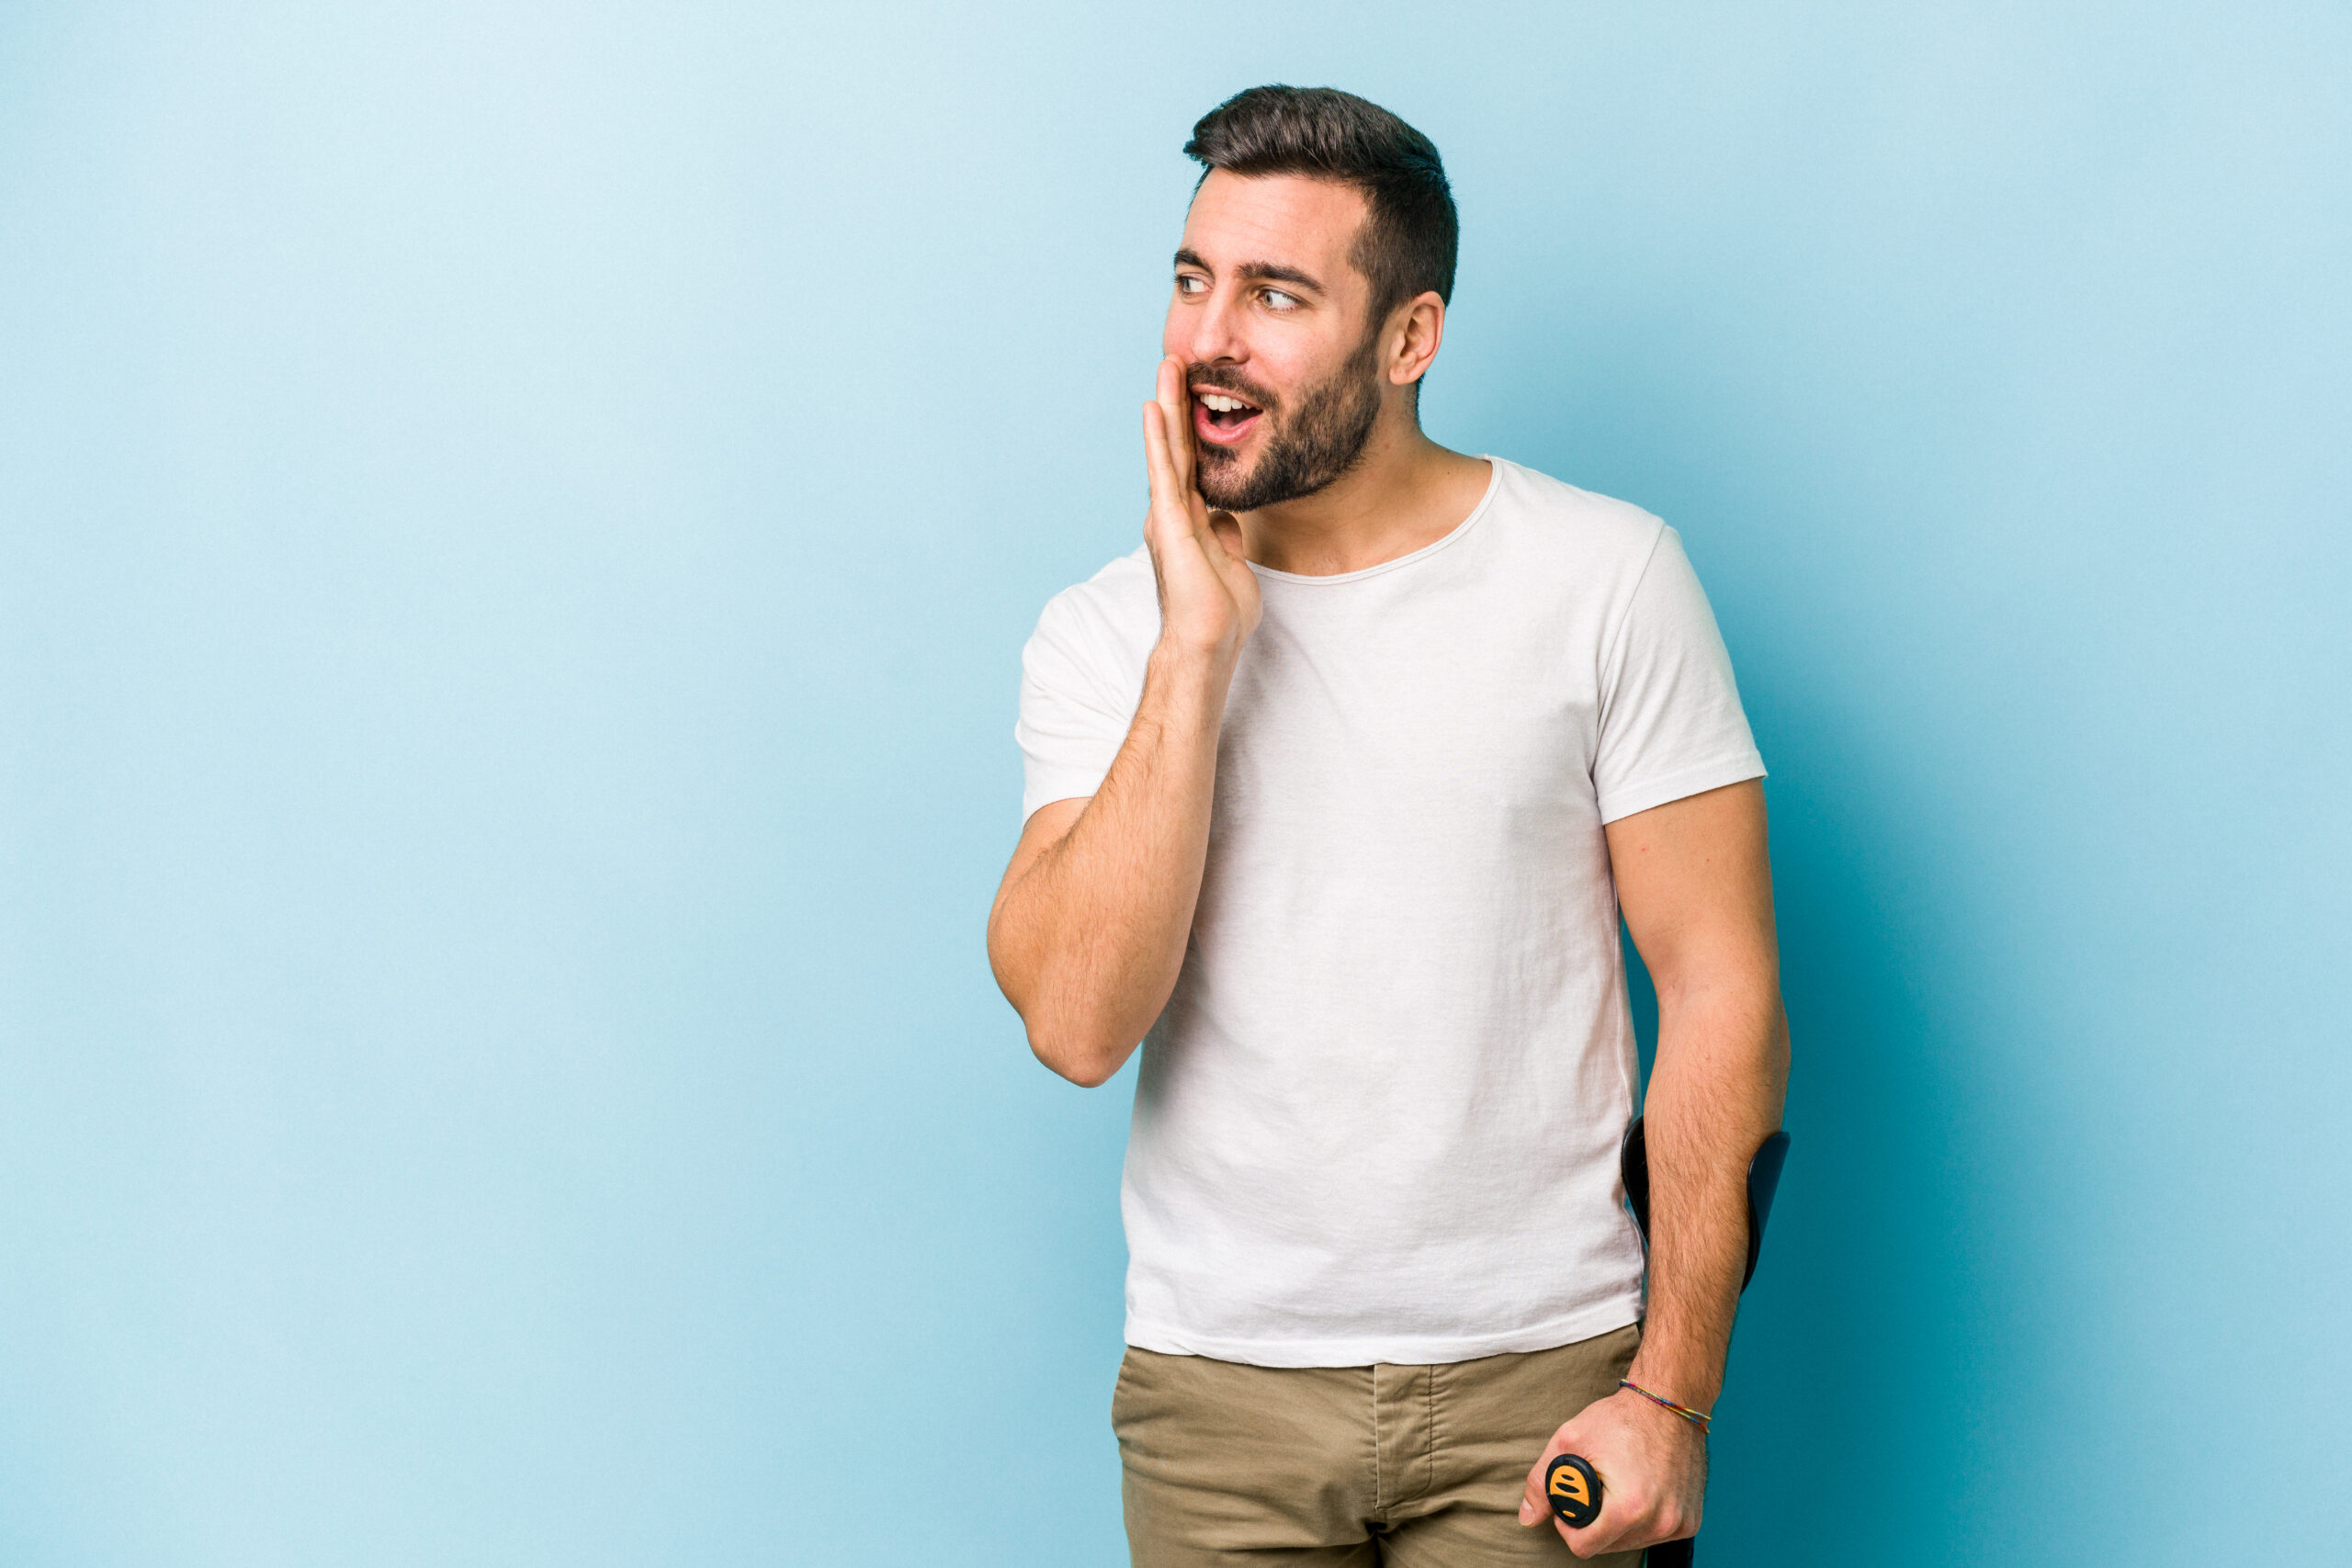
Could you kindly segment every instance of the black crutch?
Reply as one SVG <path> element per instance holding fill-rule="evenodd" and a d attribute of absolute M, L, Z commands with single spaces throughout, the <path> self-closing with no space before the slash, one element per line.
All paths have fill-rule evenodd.
<path fill-rule="evenodd" d="M 1761 1240 L 1790 1142 L 1786 1131 L 1776 1131 L 1765 1140 L 1749 1161 L 1746 1187 L 1747 1228 L 1746 1262 L 1741 1289 L 1743 1292 L 1754 1275 L 1760 1252 Z M 1553 1460 L 1546 1472 L 1546 1493 L 1555 1514 L 1573 1529 L 1589 1525 L 1600 1512 L 1603 1488 L 1601 1477 L 1582 1456 L 1563 1453 Z M 1642 1118 L 1635 1118 L 1627 1131 L 1621 1150 L 1621 1169 L 1627 1200 L 1646 1248 L 1649 1238 L 1649 1177 Z M 1645 1568 L 1691 1568 L 1695 1540 L 1685 1538 L 1651 1546 L 1644 1554 Z"/>

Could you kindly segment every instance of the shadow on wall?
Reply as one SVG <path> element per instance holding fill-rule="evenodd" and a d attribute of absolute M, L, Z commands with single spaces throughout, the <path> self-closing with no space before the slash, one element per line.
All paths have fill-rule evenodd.
<path fill-rule="evenodd" d="M 1787 1122 L 1793 1144 L 1756 1283 L 1744 1303 L 1714 1445 L 1706 1536 L 1711 1557 L 1750 1564 L 1883 1563 L 1899 1542 L 1936 1562 L 1964 1540 L 1997 1545 L 2014 1527 L 1971 1512 L 1972 1499 L 2031 1495 L 2030 1454 L 2000 1440 L 2005 1401 L 2030 1395 L 2050 1349 L 2032 1336 L 2036 1236 L 2052 1231 L 2052 1195 L 2034 1190 L 2034 1113 L 2007 1092 L 1980 1039 L 1992 1020 L 1936 1002 L 1917 972 L 1951 964 L 1949 952 L 1919 964 L 1952 933 L 1998 928 L 2002 913 L 1968 868 L 1935 863 L 1934 803 L 1907 798 L 1894 769 L 1877 766 L 1869 733 L 1787 690 L 1749 692 L 1750 715 L 1765 751 L 1784 989 L 1794 1049 Z M 1655 1046 L 1656 997 L 1627 943 L 1645 1076 Z"/>

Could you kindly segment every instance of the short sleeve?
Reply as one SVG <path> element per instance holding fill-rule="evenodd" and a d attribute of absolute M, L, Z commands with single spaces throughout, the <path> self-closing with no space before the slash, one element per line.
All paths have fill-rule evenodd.
<path fill-rule="evenodd" d="M 1023 755 L 1023 818 L 1054 800 L 1091 795 L 1100 787 L 1131 726 L 1140 691 L 1127 692 L 1101 628 L 1092 625 L 1074 592 L 1050 601 L 1024 649 L 1016 738 Z"/>
<path fill-rule="evenodd" d="M 1601 664 L 1600 724 L 1592 777 L 1603 824 L 1686 796 L 1766 774 L 1740 703 L 1729 658 L 1709 604 L 1675 530 L 1663 525 Z"/>

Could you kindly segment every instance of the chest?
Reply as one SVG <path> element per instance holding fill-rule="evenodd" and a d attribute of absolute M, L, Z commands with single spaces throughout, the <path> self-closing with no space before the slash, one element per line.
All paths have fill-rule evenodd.
<path fill-rule="evenodd" d="M 1594 650 L 1571 603 L 1462 592 L 1323 594 L 1297 588 L 1268 598 L 1264 618 L 1244 650 L 1229 694 L 1220 742 L 1219 805 L 1238 811 L 1281 800 L 1387 818 L 1456 822 L 1499 816 L 1507 819 L 1589 810 L 1599 698 Z"/>

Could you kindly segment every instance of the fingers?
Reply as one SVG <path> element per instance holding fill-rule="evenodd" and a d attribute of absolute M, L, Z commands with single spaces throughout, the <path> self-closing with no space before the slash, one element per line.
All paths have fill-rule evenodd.
<path fill-rule="evenodd" d="M 1176 456 L 1182 440 L 1170 440 L 1164 407 L 1156 400 L 1142 406 L 1150 496 L 1146 532 L 1156 554 L 1175 545 L 1180 539 L 1192 539 L 1196 548 L 1206 551 L 1206 542 L 1197 537 L 1204 508 L 1179 468 Z"/>
<path fill-rule="evenodd" d="M 1573 1530 L 1555 1516 L 1552 1521 L 1572 1551 L 1579 1557 L 1593 1557 L 1630 1549 L 1640 1549 L 1696 1533 L 1696 1520 L 1669 1494 L 1646 1492 L 1638 1476 L 1603 1493 L 1601 1512 L 1587 1526 Z"/>
<path fill-rule="evenodd" d="M 1193 646 L 1230 652 L 1255 629 L 1261 601 L 1238 519 L 1220 512 L 1214 519 L 1192 481 L 1190 429 L 1176 423 L 1189 418 L 1189 401 L 1181 378 L 1181 363 L 1171 357 L 1161 363 L 1156 398 L 1143 406 L 1143 424 L 1151 497 L 1145 529 L 1161 601 L 1163 634 Z"/>
<path fill-rule="evenodd" d="M 1155 400 L 1142 405 L 1143 426 L 1150 498 L 1150 517 L 1157 523 L 1167 519 L 1171 511 L 1182 512 L 1178 502 L 1181 492 L 1165 425 L 1165 409 Z"/>
<path fill-rule="evenodd" d="M 1524 1485 L 1520 1517 L 1521 1525 L 1532 1526 L 1553 1517 L 1548 1491 L 1548 1470 L 1552 1461 L 1560 1453 L 1576 1451 L 1569 1427 L 1565 1425 L 1552 1438 L 1531 1468 Z"/>
<path fill-rule="evenodd" d="M 1550 1509 L 1545 1493 L 1546 1480 L 1545 1472 L 1553 1457 L 1562 1450 L 1556 1435 L 1531 1468 L 1524 1485 L 1519 1517 L 1521 1524 L 1532 1526 L 1549 1517 Z"/>
<path fill-rule="evenodd" d="M 1549 1513 L 1548 1507 L 1543 1500 L 1541 1490 L 1534 1474 L 1531 1473 L 1525 1486 L 1518 1513 L 1519 1522 L 1523 1526 L 1531 1527 L 1542 1521 Z"/>
<path fill-rule="evenodd" d="M 1656 1494 L 1656 1480 L 1635 1458 L 1624 1451 L 1616 1437 L 1580 1417 L 1561 1427 L 1528 1472 L 1519 1512 L 1521 1525 L 1532 1528 L 1549 1522 L 1577 1558 L 1584 1560 L 1668 1538 L 1679 1518 L 1667 1497 Z M 1584 1456 L 1599 1482 L 1600 1513 L 1582 1527 L 1572 1527 L 1555 1513 L 1549 1489 L 1551 1465 L 1556 1457 L 1566 1452 Z"/>
<path fill-rule="evenodd" d="M 1589 1525 L 1574 1530 L 1555 1516 L 1551 1521 L 1574 1555 L 1588 1558 L 1618 1550 L 1620 1537 L 1625 1533 L 1622 1520 L 1623 1506 L 1612 1499 L 1604 1500 L 1603 1512 Z"/>
<path fill-rule="evenodd" d="M 1162 411 L 1171 463 L 1179 481 L 1178 495 L 1183 495 L 1193 488 L 1194 474 L 1191 399 L 1185 381 L 1183 362 L 1170 355 L 1159 363 L 1156 389 L 1156 400 Z"/>

